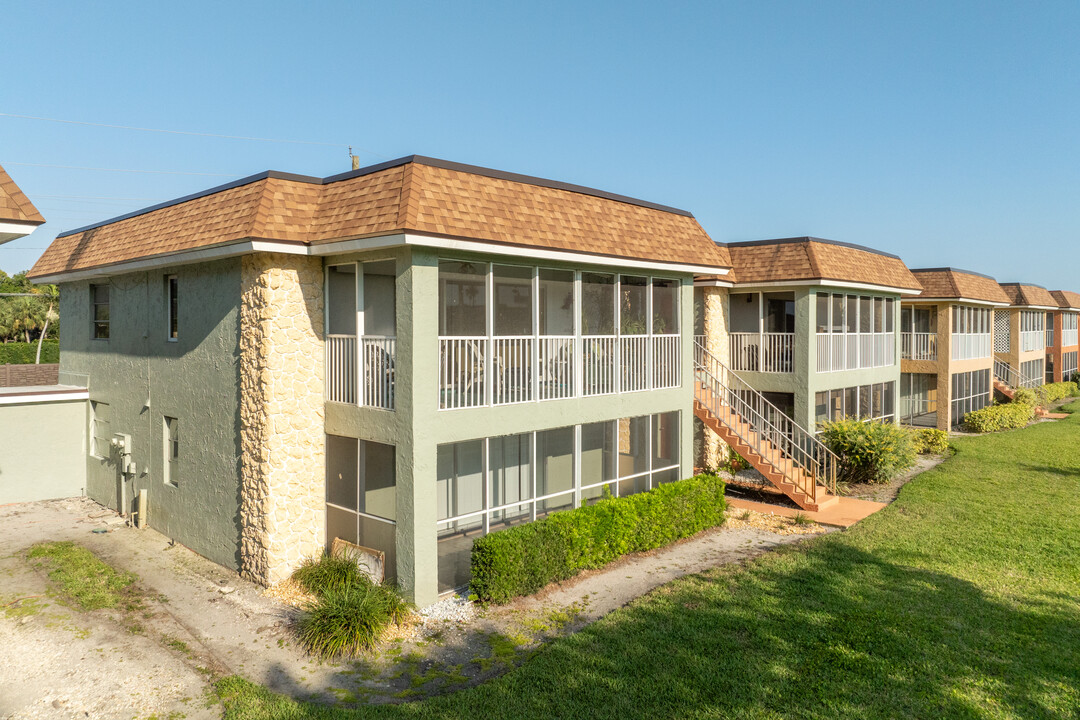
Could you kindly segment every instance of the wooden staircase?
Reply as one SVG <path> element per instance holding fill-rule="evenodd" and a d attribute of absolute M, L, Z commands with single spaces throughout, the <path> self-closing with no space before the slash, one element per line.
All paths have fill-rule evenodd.
<path fill-rule="evenodd" d="M 757 392 L 743 382 L 699 343 L 695 349 L 695 415 L 771 483 L 804 510 L 817 511 L 836 504 L 840 501 L 834 492 L 838 458 L 810 433 L 786 416 Z"/>

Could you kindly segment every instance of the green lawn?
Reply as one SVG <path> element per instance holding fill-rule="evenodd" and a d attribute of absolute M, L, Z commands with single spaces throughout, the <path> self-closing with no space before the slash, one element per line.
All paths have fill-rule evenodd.
<path fill-rule="evenodd" d="M 521 667 L 486 685 L 420 703 L 349 710 L 293 702 L 234 677 L 218 684 L 230 718 L 621 718 L 961 718 L 1080 718 L 1080 412 L 1066 420 L 1003 434 L 956 440 L 956 456 L 906 486 L 893 505 L 850 530 L 778 550 L 746 566 L 726 568 L 674 582 L 568 638 L 556 641 Z"/>

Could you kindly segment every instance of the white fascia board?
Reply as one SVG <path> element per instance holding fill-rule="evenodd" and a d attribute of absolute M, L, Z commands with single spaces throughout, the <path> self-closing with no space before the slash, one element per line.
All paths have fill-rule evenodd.
<path fill-rule="evenodd" d="M 991 301 L 978 300 L 965 298 L 943 298 L 915 297 L 902 301 L 906 304 L 914 304 L 918 303 L 927 304 L 944 304 L 967 305 L 975 305 L 1002 308 L 1003 307 L 1009 307 L 1010 303 Z"/>
<path fill-rule="evenodd" d="M 29 235 L 39 226 L 39 224 L 8 221 L 0 221 L 0 244 Z"/>
<path fill-rule="evenodd" d="M 20 394 L 10 393 L 0 394 L 0 405 L 25 404 L 35 404 L 88 399 L 88 390 L 73 390 L 68 392 L 36 392 L 32 391 Z"/>
<path fill-rule="evenodd" d="M 1056 306 L 1023 305 L 1010 305 L 1010 307 L 1020 310 L 1033 310 L 1056 311 L 1060 311 L 1064 309 Z"/>
<path fill-rule="evenodd" d="M 733 282 L 714 279 L 695 279 L 694 284 L 695 287 L 716 287 L 731 288 L 735 286 Z"/>
<path fill-rule="evenodd" d="M 268 240 L 239 240 L 223 244 L 145 258 L 82 270 L 56 273 L 35 278 L 34 283 L 54 283 L 69 282 L 217 260 L 257 252 L 266 252 L 312 256 L 325 256 L 405 245 L 411 245 L 524 258 L 531 261 L 542 260 L 696 274 L 728 274 L 729 268 L 655 262 L 552 250 L 515 247 L 479 241 L 459 240 L 422 235 L 397 233 L 388 235 L 340 240 L 313 245 L 296 242 Z"/>
<path fill-rule="evenodd" d="M 186 265 L 234 257 L 258 251 L 291 254 L 309 254 L 306 245 L 288 242 L 240 240 L 223 244 L 144 258 L 81 270 L 44 275 L 33 279 L 36 284 L 71 282 L 106 277 L 128 273 L 152 270 L 158 268 Z"/>
<path fill-rule="evenodd" d="M 922 294 L 920 290 L 902 288 L 846 281 L 813 279 L 815 280 L 808 280 L 773 281 L 761 283 L 745 283 L 735 282 L 734 290 L 759 290 L 777 287 L 818 287 L 822 286 L 872 291 L 915 296 Z"/>
<path fill-rule="evenodd" d="M 539 248 L 511 246 L 481 241 L 464 240 L 408 233 L 404 236 L 406 244 L 450 250 L 502 255 L 532 260 L 543 260 L 582 264 L 612 266 L 635 269 L 664 271 L 682 273 L 727 275 L 730 268 L 641 260 Z"/>

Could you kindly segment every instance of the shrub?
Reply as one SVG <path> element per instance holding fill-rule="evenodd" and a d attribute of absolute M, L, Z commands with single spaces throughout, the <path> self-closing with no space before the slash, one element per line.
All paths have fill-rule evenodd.
<path fill-rule="evenodd" d="M 948 433 L 934 428 L 919 428 L 911 430 L 915 452 L 918 454 L 945 454 L 948 450 Z"/>
<path fill-rule="evenodd" d="M 974 432 L 983 433 L 1024 427 L 1034 418 L 1035 405 L 1016 401 L 1010 403 L 992 405 L 969 413 L 965 416 L 963 421 L 966 427 Z"/>
<path fill-rule="evenodd" d="M 1040 399 L 1038 394 L 1035 390 L 1028 388 L 1018 388 L 1014 390 L 1014 395 L 1011 402 L 1014 404 L 1025 404 L 1034 407 L 1040 404 Z"/>
<path fill-rule="evenodd" d="M 37 350 L 37 341 L 29 343 L 23 342 L 0 343 L 0 365 L 7 364 L 33 364 L 36 358 Z M 41 363 L 59 363 L 59 342 L 55 340 L 45 340 L 42 345 L 41 358 Z"/>
<path fill-rule="evenodd" d="M 724 483 L 718 476 L 706 474 L 660 486 L 651 491 L 620 498 L 604 498 L 591 505 L 553 514 L 536 522 L 505 529 L 474 540 L 471 557 L 472 590 L 482 602 L 504 603 L 517 596 L 528 595 L 555 581 L 565 580 L 586 569 L 601 567 L 626 554 L 660 547 L 723 523 L 725 510 Z"/>
<path fill-rule="evenodd" d="M 897 474 L 913 465 L 916 457 L 915 445 L 909 432 L 895 424 L 864 421 L 857 418 L 848 418 L 825 423 L 820 438 L 825 445 L 840 457 L 841 463 L 837 479 L 846 483 L 886 483 Z"/>
<path fill-rule="evenodd" d="M 308 652 L 323 658 L 332 658 L 343 655 L 353 657 L 373 647 L 391 623 L 401 624 L 411 614 L 411 607 L 392 586 L 376 584 L 360 573 L 357 579 L 346 584 L 326 587 L 317 601 L 304 611 L 297 623 L 297 638 Z"/>
<path fill-rule="evenodd" d="M 320 597 L 328 592 L 340 590 L 368 579 L 354 560 L 341 556 L 336 556 L 326 553 L 317 559 L 306 558 L 293 573 L 291 577 L 309 593 Z"/>
<path fill-rule="evenodd" d="M 1078 387 L 1076 382 L 1067 382 L 1053 383 L 1042 386 L 1041 389 L 1046 402 L 1054 402 L 1067 397 L 1075 397 L 1078 393 Z"/>

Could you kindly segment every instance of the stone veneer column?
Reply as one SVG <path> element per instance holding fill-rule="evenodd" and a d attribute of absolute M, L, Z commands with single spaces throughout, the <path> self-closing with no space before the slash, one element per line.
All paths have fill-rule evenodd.
<path fill-rule="evenodd" d="M 241 574 L 258 583 L 271 584 L 286 578 L 302 559 L 320 554 L 325 544 L 325 432 L 324 427 L 323 272 L 321 259 L 295 255 L 256 253 L 242 258 L 242 292 L 240 321 L 241 519 Z"/>
<path fill-rule="evenodd" d="M 937 429 L 950 432 L 952 423 L 951 413 L 952 373 L 951 347 L 952 339 L 952 304 L 938 304 L 937 309 L 936 327 L 937 337 L 937 406 L 936 415 Z"/>
<path fill-rule="evenodd" d="M 705 344 L 708 351 L 726 366 L 730 366 L 729 315 L 729 289 L 721 287 L 704 287 L 704 318 Z M 714 468 L 727 459 L 728 448 L 714 432 L 706 427 L 704 431 L 704 463 L 707 468 Z"/>

